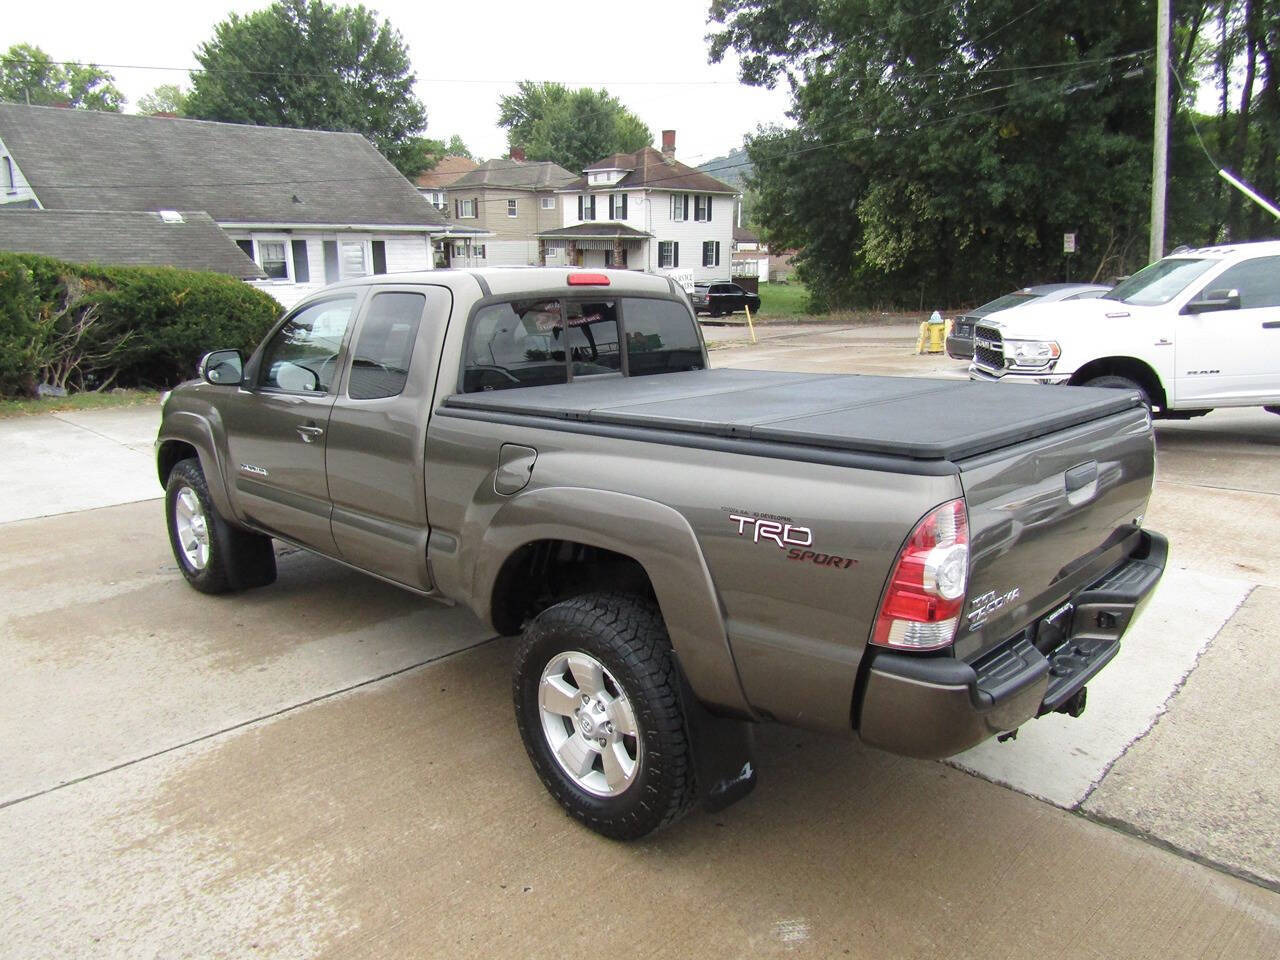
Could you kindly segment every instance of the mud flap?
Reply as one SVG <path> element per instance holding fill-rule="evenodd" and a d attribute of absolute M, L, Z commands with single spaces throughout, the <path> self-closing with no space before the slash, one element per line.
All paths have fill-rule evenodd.
<path fill-rule="evenodd" d="M 725 809 L 743 798 L 755 788 L 757 777 L 757 767 L 753 752 L 754 741 L 753 724 L 747 721 L 713 715 L 687 693 L 687 715 L 692 735 L 699 801 L 706 812 L 713 813 Z"/>

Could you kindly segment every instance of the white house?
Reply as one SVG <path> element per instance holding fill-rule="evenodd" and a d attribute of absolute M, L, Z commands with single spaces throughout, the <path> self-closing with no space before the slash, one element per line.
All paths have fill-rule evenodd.
<path fill-rule="evenodd" d="M 570 262 L 586 267 L 617 267 L 661 273 L 691 273 L 695 281 L 729 280 L 730 275 L 736 190 L 725 183 L 675 160 L 675 130 L 665 130 L 661 152 L 649 146 L 633 154 L 615 154 L 585 168 L 583 176 L 559 189 L 564 226 L 539 233 L 544 263 L 549 251 L 562 250 Z"/>
<path fill-rule="evenodd" d="M 287 306 L 329 282 L 362 275 L 429 269 L 434 266 L 433 243 L 443 238 L 481 233 L 452 226 L 367 140 L 357 134 L 221 123 L 0 103 L 0 203 L 61 211 L 202 211 L 257 264 L 267 278 L 253 281 Z"/>

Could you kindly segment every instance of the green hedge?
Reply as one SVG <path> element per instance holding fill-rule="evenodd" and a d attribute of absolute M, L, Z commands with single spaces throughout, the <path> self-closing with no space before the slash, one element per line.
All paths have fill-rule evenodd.
<path fill-rule="evenodd" d="M 84 388 L 103 383 L 127 387 L 168 387 L 192 376 L 199 357 L 210 349 L 228 347 L 252 350 L 280 314 L 280 304 L 265 293 L 229 276 L 164 267 L 122 267 L 72 264 L 37 255 L 0 253 L 0 382 L 0 393 L 29 393 L 48 372 L 50 352 L 76 318 L 92 308 L 95 322 L 84 336 L 84 359 L 71 386 Z"/>

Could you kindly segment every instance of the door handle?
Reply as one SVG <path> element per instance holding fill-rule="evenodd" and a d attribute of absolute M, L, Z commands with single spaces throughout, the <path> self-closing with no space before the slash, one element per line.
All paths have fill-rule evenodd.
<path fill-rule="evenodd" d="M 319 427 L 313 426 L 300 425 L 295 428 L 301 440 L 306 443 L 310 443 L 324 434 L 324 429 Z"/>

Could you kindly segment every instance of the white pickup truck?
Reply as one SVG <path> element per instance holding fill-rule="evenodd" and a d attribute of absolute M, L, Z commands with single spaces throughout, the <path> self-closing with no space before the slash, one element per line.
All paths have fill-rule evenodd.
<path fill-rule="evenodd" d="M 1180 419 L 1201 415 L 1216 407 L 1259 406 L 1280 414 L 1280 240 L 1178 251 L 1138 272 L 1098 299 L 1026 306 L 989 315 L 976 327 L 974 359 L 969 368 L 970 379 L 1099 386 L 1139 390 L 1156 416 Z"/>

